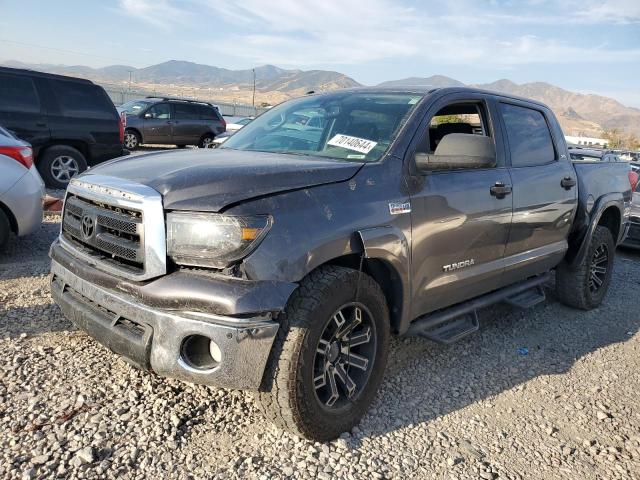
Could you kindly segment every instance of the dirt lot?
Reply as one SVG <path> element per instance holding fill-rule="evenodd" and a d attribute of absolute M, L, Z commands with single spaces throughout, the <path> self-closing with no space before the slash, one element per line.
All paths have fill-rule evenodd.
<path fill-rule="evenodd" d="M 386 379 L 373 407 L 358 428 L 329 444 L 315 444 L 282 433 L 261 418 L 247 393 L 184 384 L 140 373 L 71 326 L 49 296 L 47 251 L 60 226 L 54 217 L 35 235 L 11 243 L 8 252 L 0 256 L 0 432 L 0 478 L 314 478 L 426 478 L 595 479 L 640 478 L 640 318 L 637 301 L 640 281 L 640 254 L 623 250 L 618 257 L 611 291 L 602 308 L 589 312 L 574 311 L 557 303 L 549 290 L 549 301 L 525 312 L 501 305 L 481 312 L 482 331 L 453 346 L 443 347 L 421 339 L 394 339 Z"/>

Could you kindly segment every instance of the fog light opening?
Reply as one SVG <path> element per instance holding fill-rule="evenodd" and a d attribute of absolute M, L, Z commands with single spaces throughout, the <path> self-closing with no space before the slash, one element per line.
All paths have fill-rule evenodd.
<path fill-rule="evenodd" d="M 202 335 L 190 335 L 183 340 L 181 351 L 181 356 L 184 362 L 189 366 L 195 369 L 202 370 L 209 370 L 218 366 L 222 359 L 222 353 L 218 345 L 209 338 Z"/>

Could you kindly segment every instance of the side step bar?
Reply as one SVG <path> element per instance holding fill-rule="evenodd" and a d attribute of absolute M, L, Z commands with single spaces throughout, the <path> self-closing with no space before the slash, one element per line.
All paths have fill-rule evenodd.
<path fill-rule="evenodd" d="M 421 336 L 443 344 L 450 344 L 478 330 L 479 326 L 477 310 L 502 301 L 521 307 L 526 307 L 534 305 L 544 300 L 544 293 L 541 286 L 551 279 L 551 272 L 546 273 L 483 295 L 451 307 L 425 315 L 412 322 L 406 334 L 410 336 Z"/>

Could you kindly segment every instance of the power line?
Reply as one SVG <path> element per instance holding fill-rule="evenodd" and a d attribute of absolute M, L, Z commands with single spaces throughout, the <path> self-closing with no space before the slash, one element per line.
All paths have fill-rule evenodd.
<path fill-rule="evenodd" d="M 64 53 L 84 56 L 89 57 L 121 62 L 122 62 L 139 64 L 143 62 L 133 61 L 129 59 L 125 59 L 114 57 L 105 56 L 70 50 L 60 48 L 41 45 L 30 43 L 11 40 L 0 38 L 0 42 L 29 47 L 34 48 L 42 49 Z"/>

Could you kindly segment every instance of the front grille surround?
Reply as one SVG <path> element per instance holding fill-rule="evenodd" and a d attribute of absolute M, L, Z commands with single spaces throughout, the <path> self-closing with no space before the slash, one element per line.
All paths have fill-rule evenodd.
<path fill-rule="evenodd" d="M 110 256 L 112 260 L 128 263 L 142 272 L 144 268 L 143 246 L 143 217 L 142 212 L 128 209 L 113 209 L 108 205 L 95 202 L 70 193 L 66 198 L 65 209 L 62 222 L 62 231 L 68 240 L 82 244 L 85 248 L 97 250 L 96 254 Z M 84 219 L 89 219 L 93 227 L 91 236 L 86 236 L 82 224 Z"/>
<path fill-rule="evenodd" d="M 86 174 L 71 181 L 65 197 L 60 237 L 60 244 L 74 255 L 94 265 L 98 269 L 127 278 L 140 281 L 166 274 L 166 244 L 163 207 L 161 195 L 150 187 L 109 176 Z M 92 220 L 94 228 L 89 235 L 81 229 L 84 216 Z"/>

